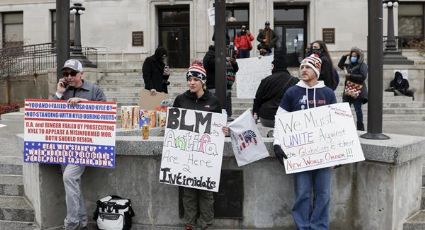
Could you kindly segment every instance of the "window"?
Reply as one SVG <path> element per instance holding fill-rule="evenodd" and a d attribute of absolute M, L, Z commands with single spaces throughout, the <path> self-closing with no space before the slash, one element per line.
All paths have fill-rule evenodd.
<path fill-rule="evenodd" d="M 226 7 L 226 27 L 230 42 L 233 42 L 235 37 L 236 33 L 240 32 L 241 25 L 245 25 L 248 29 L 249 31 L 249 5 L 247 4 L 227 4 Z"/>
<path fill-rule="evenodd" d="M 51 32 L 52 32 L 51 36 L 51 40 L 54 44 L 56 41 L 56 10 L 51 10 Z M 74 15 L 70 15 L 69 21 L 70 23 L 70 43 L 71 47 L 74 43 L 75 35 L 75 30 Z"/>
<path fill-rule="evenodd" d="M 399 5 L 398 14 L 398 28 L 399 44 L 403 47 L 411 47 L 411 42 L 415 41 L 419 41 L 424 39 L 424 4 L 416 4 L 418 3 L 412 4 L 403 3 Z"/>
<path fill-rule="evenodd" d="M 4 13 L 3 12 L 2 17 L 3 26 L 2 24 L 3 37 L 2 35 L 3 43 L 3 47 L 13 47 L 22 46 L 23 44 L 23 13 L 21 12 L 14 12 L 12 13 Z"/>

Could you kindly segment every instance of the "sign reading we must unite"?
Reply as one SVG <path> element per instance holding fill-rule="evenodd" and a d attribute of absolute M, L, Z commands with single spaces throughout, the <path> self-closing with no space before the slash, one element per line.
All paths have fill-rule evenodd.
<path fill-rule="evenodd" d="M 222 129 L 226 124 L 226 116 L 219 113 L 208 112 L 177 108 L 170 107 L 168 110 L 167 120 L 165 130 L 159 180 L 162 183 L 211 191 L 218 192 L 223 153 L 224 141 L 225 137 Z"/>
<path fill-rule="evenodd" d="M 288 157 L 284 162 L 286 171 L 288 174 L 328 167 L 361 161 L 365 160 L 354 123 L 352 114 L 348 103 L 340 103 L 320 107 L 288 113 L 284 113 L 276 116 L 276 124 L 275 137 L 278 138 L 282 148 Z"/>

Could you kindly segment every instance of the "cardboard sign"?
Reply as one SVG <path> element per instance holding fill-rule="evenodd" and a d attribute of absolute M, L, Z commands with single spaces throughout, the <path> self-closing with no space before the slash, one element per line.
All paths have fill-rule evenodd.
<path fill-rule="evenodd" d="M 228 125 L 231 131 L 231 136 L 233 151 L 239 167 L 259 160 L 269 156 L 267 149 L 264 143 L 260 132 L 254 120 L 250 109 L 248 109 L 234 121 Z"/>
<path fill-rule="evenodd" d="M 365 160 L 359 140 L 350 107 L 347 103 L 339 103 L 320 107 L 276 115 L 275 134 L 275 138 L 278 138 L 282 148 L 288 157 L 284 162 L 287 174 L 351 163 Z"/>
<path fill-rule="evenodd" d="M 157 92 L 155 96 L 152 96 L 149 90 L 143 89 L 142 89 L 140 93 L 140 97 L 141 99 L 139 104 L 140 108 L 142 108 L 146 110 L 155 110 L 157 106 L 160 106 L 162 101 L 166 100 L 168 95 L 162 92 Z"/>
<path fill-rule="evenodd" d="M 218 192 L 219 186 L 224 144 L 224 134 L 222 129 L 226 124 L 226 115 L 219 113 L 215 113 L 184 109 L 170 107 L 168 110 L 167 120 L 165 130 L 159 181 L 162 183 L 192 188 L 211 191 Z"/>
<path fill-rule="evenodd" d="M 111 168 L 115 167 L 115 141 L 116 119 L 116 102 L 98 102 L 92 101 L 82 102 L 75 105 L 66 104 L 66 101 L 35 99 L 26 99 L 25 104 L 24 127 L 24 162 L 33 163 L 64 164 L 72 164 L 84 166 L 101 167 Z"/>
<path fill-rule="evenodd" d="M 259 56 L 261 57 L 256 57 L 240 59 L 236 59 L 239 67 L 239 71 L 236 74 L 237 98 L 246 98 L 250 99 L 254 98 L 259 85 L 260 85 L 261 80 L 270 75 L 271 75 L 273 56 Z"/>

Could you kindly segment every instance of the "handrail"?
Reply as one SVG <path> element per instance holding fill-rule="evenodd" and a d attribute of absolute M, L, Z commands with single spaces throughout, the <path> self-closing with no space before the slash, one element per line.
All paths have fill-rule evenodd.
<path fill-rule="evenodd" d="M 0 49 L 0 77 L 12 76 L 29 75 L 34 75 L 43 73 L 47 73 L 50 69 L 54 69 L 56 66 L 56 50 L 55 43 L 40 43 L 42 44 L 37 44 L 14 47 L 9 47 Z M 82 52 L 92 63 L 97 64 L 97 49 L 90 47 L 82 47 Z"/>

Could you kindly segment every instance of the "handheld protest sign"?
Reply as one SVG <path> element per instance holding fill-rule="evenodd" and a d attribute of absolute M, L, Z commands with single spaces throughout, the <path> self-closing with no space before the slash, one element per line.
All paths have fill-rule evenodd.
<path fill-rule="evenodd" d="M 223 153 L 224 141 L 225 137 L 222 129 L 226 124 L 226 115 L 219 113 L 208 112 L 177 108 L 169 107 L 165 129 L 162 157 L 159 177 L 159 181 L 162 183 L 192 188 L 211 191 L 218 192 Z"/>
<path fill-rule="evenodd" d="M 62 164 L 72 164 L 84 166 L 101 167 L 111 168 L 115 167 L 115 141 L 116 119 L 116 102 L 83 101 L 75 105 L 70 105 L 66 101 L 38 99 L 26 99 L 25 104 L 24 129 L 24 162 L 33 163 Z"/>
<path fill-rule="evenodd" d="M 272 66 L 273 56 L 262 56 L 260 57 L 256 57 L 240 59 L 237 59 L 237 61 L 239 68 L 238 72 L 236 74 L 236 80 L 237 98 L 244 98 L 253 99 L 260 84 L 262 79 L 272 74 Z"/>
<path fill-rule="evenodd" d="M 259 160 L 269 156 L 267 149 L 262 139 L 261 133 L 260 133 L 250 110 L 248 109 L 234 121 L 228 125 L 231 131 L 231 137 L 233 150 L 238 166 L 240 167 L 245 165 Z"/>
<path fill-rule="evenodd" d="M 139 105 L 141 109 L 151 110 L 155 110 L 155 108 L 160 105 L 162 104 L 160 103 L 166 99 L 167 99 L 167 94 L 166 94 L 162 92 L 157 92 L 155 96 L 151 95 L 150 91 L 145 89 L 142 89 L 140 93 L 140 101 Z"/>
<path fill-rule="evenodd" d="M 347 103 L 339 103 L 310 109 L 276 115 L 275 134 L 275 138 L 278 138 L 282 148 L 288 157 L 284 162 L 286 171 L 288 174 L 351 163 L 365 160 L 356 129 L 350 107 Z"/>

